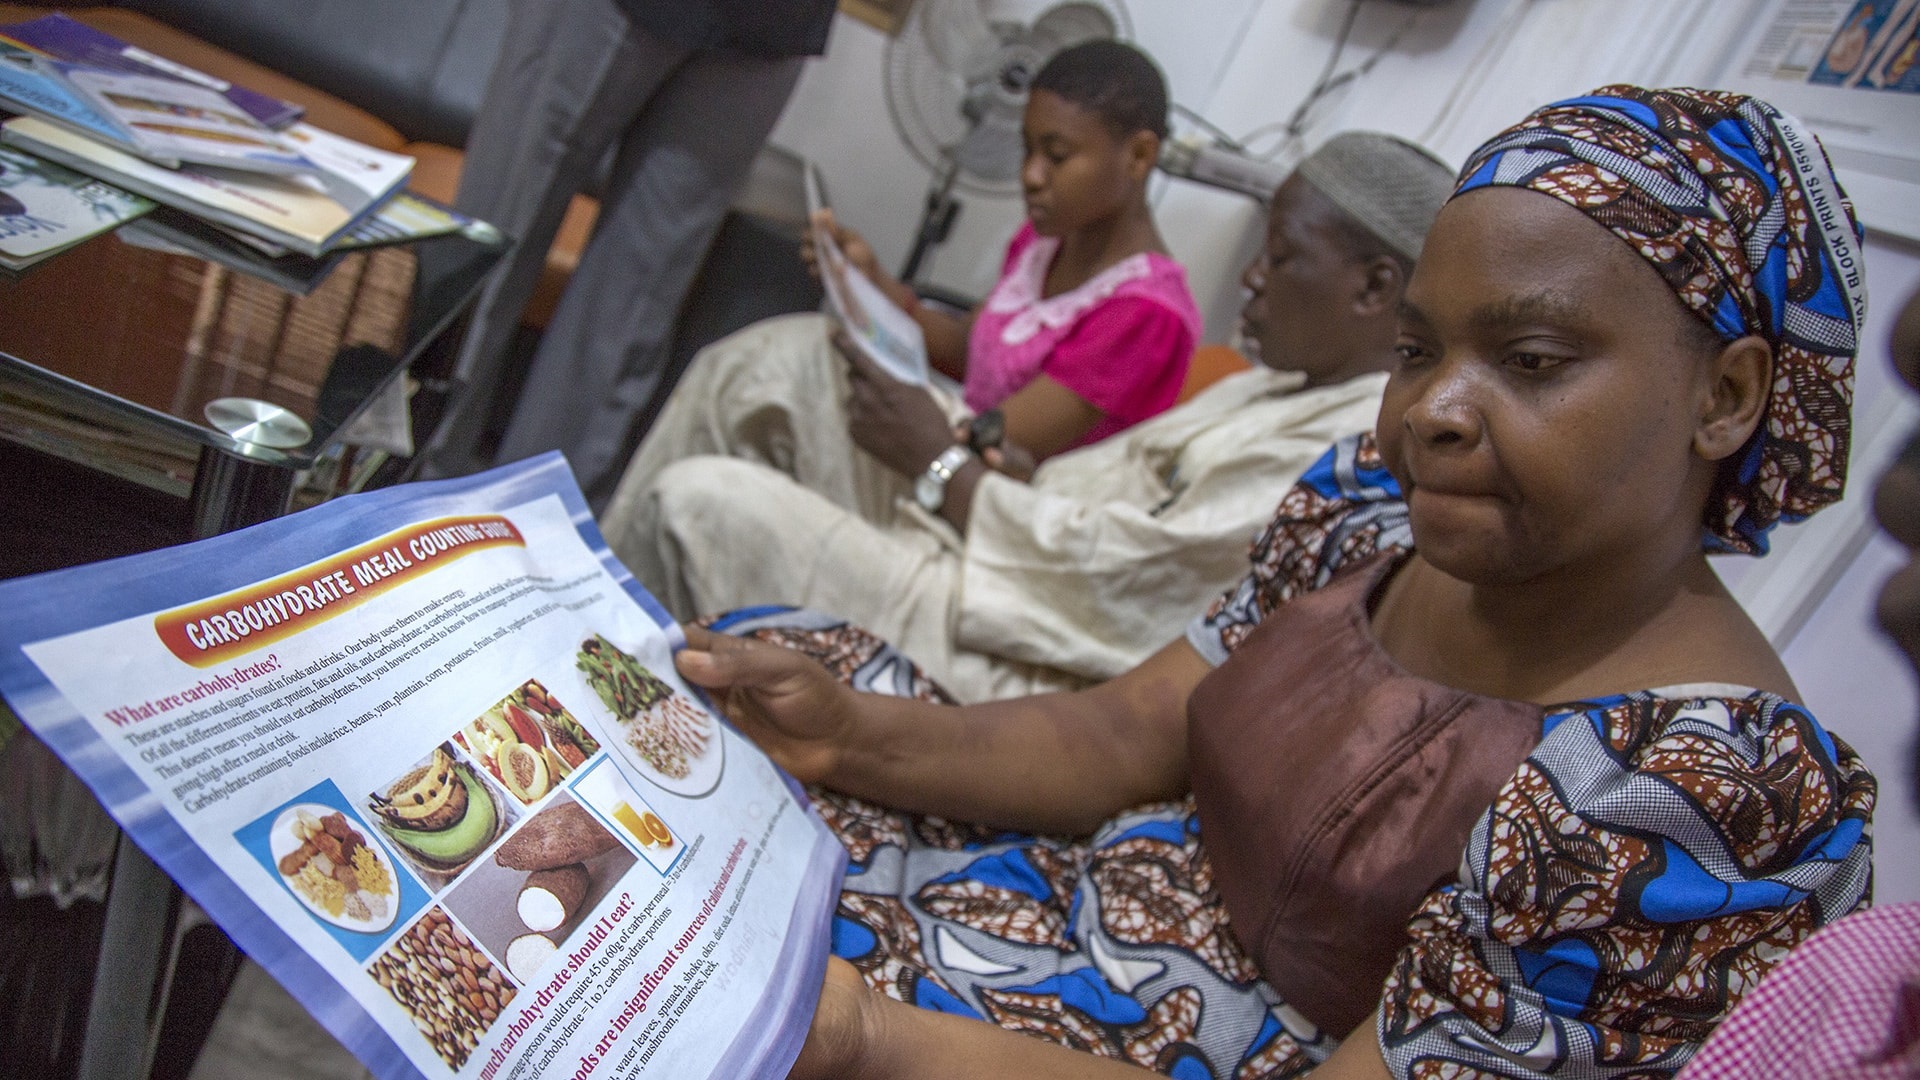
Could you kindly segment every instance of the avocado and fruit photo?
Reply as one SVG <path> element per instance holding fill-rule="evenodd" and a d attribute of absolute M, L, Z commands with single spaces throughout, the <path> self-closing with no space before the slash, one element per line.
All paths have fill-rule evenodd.
<path fill-rule="evenodd" d="M 472 765 L 459 757 L 452 746 L 442 742 L 425 759 L 380 790 L 369 795 L 367 805 L 379 827 L 419 869 L 436 876 L 451 876 L 487 848 L 505 829 L 509 821 L 504 809 Z"/>
<path fill-rule="evenodd" d="M 538 680 L 528 680 L 461 730 L 455 737 L 523 806 L 537 803 L 599 749 L 599 743 Z"/>

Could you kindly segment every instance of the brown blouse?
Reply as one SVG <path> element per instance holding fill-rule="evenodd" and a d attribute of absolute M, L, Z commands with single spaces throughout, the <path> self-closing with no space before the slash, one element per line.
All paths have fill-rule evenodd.
<path fill-rule="evenodd" d="M 1545 710 L 1536 705 L 1462 692 L 1406 672 L 1382 649 L 1369 628 L 1372 599 L 1404 553 L 1383 553 L 1354 566 L 1317 592 L 1296 597 L 1272 611 L 1233 653 L 1193 691 L 1188 703 L 1191 776 L 1204 839 L 1235 934 L 1283 1000 L 1330 1033 L 1343 1037 L 1371 1014 L 1418 903 L 1434 886 L 1456 877 L 1473 826 L 1541 737 Z"/>

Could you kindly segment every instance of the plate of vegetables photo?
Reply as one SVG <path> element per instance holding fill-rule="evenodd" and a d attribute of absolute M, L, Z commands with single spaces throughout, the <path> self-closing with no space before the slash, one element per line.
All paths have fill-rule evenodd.
<path fill-rule="evenodd" d="M 622 754 L 648 779 L 668 791 L 693 798 L 710 792 L 721 777 L 724 751 L 719 723 L 701 704 L 647 668 L 634 657 L 598 634 L 584 640 L 576 654 L 576 665 L 600 703 L 611 713 L 619 730 Z"/>

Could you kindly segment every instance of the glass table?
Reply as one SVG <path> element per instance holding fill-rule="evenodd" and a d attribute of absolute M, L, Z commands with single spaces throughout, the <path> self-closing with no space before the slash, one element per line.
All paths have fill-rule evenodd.
<path fill-rule="evenodd" d="M 396 424 L 369 424 L 369 411 L 393 413 L 402 373 L 443 340 L 507 245 L 491 228 L 313 260 L 298 255 L 269 258 L 224 234 L 165 209 L 116 233 L 105 233 L 22 272 L 0 274 L 0 437 L 142 484 L 191 498 L 195 534 L 207 536 L 284 513 L 296 477 L 341 452 L 342 436 L 373 430 L 391 440 Z"/>
<path fill-rule="evenodd" d="M 190 501 L 192 534 L 205 537 L 285 514 L 297 482 L 346 465 L 356 453 L 348 441 L 404 442 L 406 373 L 424 359 L 450 361 L 455 326 L 509 243 L 489 228 L 315 260 L 294 256 L 276 258 L 164 208 L 119 233 L 104 233 L 22 272 L 0 271 L 0 439 Z M 80 1061 L 81 1077 L 145 1077 L 151 1065 L 182 930 L 176 886 L 122 835 L 114 853 L 99 957 Z M 365 469 L 331 482 L 332 491 L 357 487 Z M 30 499 L 61 500 L 63 491 L 42 491 Z"/>

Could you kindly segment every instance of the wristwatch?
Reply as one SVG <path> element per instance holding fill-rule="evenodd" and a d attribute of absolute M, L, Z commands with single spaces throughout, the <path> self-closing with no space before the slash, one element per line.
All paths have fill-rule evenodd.
<path fill-rule="evenodd" d="M 947 448 L 930 463 L 926 471 L 916 479 L 913 490 L 915 501 L 930 513 L 938 514 L 945 502 L 947 484 L 971 455 L 971 451 L 964 445 L 956 445 Z"/>

